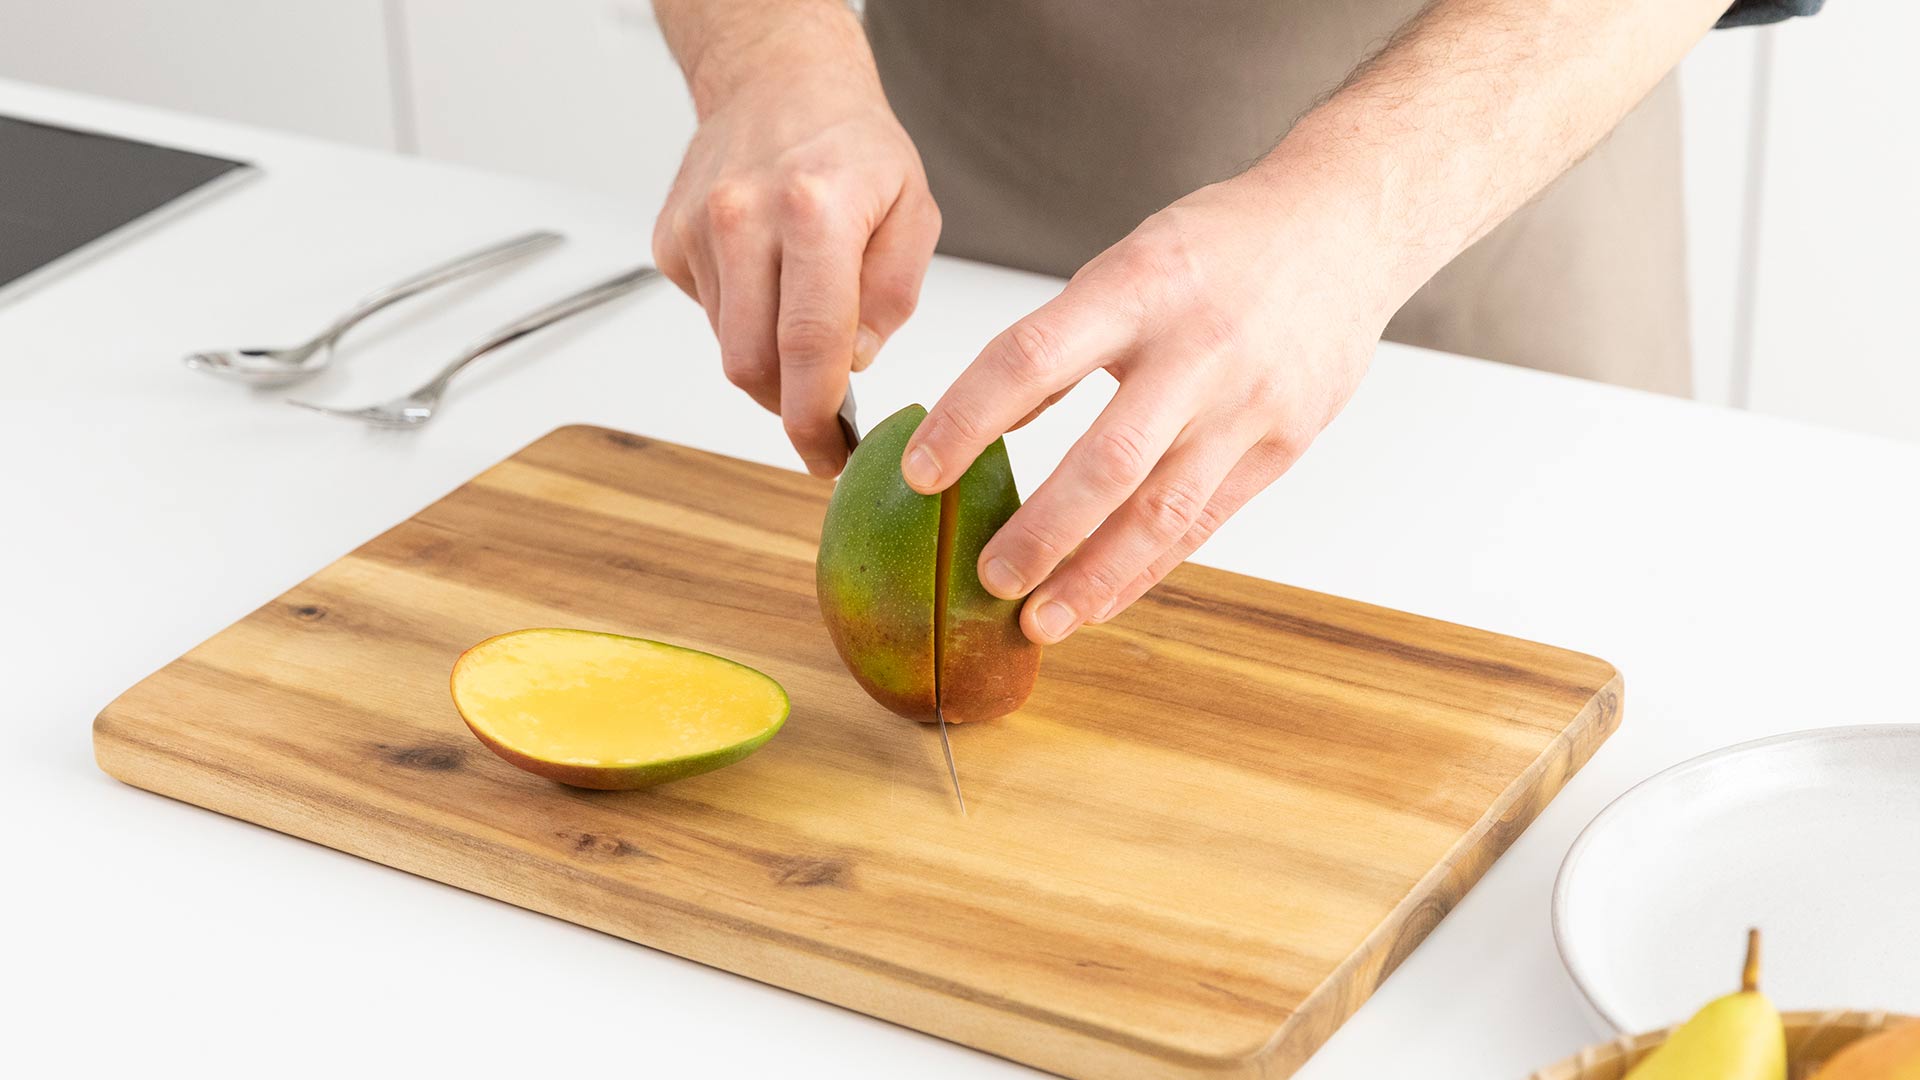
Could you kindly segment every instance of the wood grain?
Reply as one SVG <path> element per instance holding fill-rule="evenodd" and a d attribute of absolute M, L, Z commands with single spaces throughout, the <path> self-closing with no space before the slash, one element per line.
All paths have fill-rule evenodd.
<path fill-rule="evenodd" d="M 1047 652 L 1037 690 L 1019 714 L 951 732 L 972 816 L 955 813 L 934 732 L 884 712 L 842 670 L 814 606 L 812 558 L 829 486 L 800 475 L 599 428 L 560 429 L 190 651 L 110 704 L 94 727 L 99 764 L 124 782 L 1070 1076 L 1288 1076 L 1451 908 L 1619 722 L 1621 688 L 1613 667 L 1589 656 L 1190 565 L 1123 617 Z M 515 770 L 479 746 L 451 708 L 446 677 L 459 651 L 496 632 L 545 624 L 607 630 L 707 649 L 757 667 L 784 683 L 795 705 L 786 729 L 758 755 L 727 769 L 646 792 L 571 791 Z"/>

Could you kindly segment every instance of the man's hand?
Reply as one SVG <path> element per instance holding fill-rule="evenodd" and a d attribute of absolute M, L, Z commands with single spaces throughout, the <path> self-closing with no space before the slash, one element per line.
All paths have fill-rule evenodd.
<path fill-rule="evenodd" d="M 861 370 L 912 311 L 941 226 L 917 152 L 887 105 L 858 25 L 843 6 L 803 1 L 755 5 L 754 19 L 729 38 L 725 24 L 680 50 L 702 119 L 654 231 L 654 258 L 661 270 L 705 308 L 719 341 L 726 376 L 763 406 L 778 414 L 811 474 L 830 478 L 843 467 L 847 451 L 835 419 L 851 370 Z M 680 14 L 683 22 L 712 15 L 721 5 Z"/>
<path fill-rule="evenodd" d="M 1053 474 L 985 547 L 978 568 L 982 584 L 1001 598 L 1027 597 L 1021 620 L 1028 637 L 1047 644 L 1126 608 L 1295 460 L 1351 395 L 1388 317 L 1421 283 L 1582 156 L 1668 71 L 1726 8 L 1726 0 L 1607 0 L 1543 4 L 1535 0 L 1435 0 L 1247 173 L 1178 201 L 1082 269 L 1061 295 L 996 338 L 932 410 L 905 451 L 902 474 L 922 493 L 945 489 L 997 436 L 1027 421 L 1097 367 L 1111 371 L 1121 383 L 1113 401 Z"/>
<path fill-rule="evenodd" d="M 905 451 L 902 473 L 915 489 L 932 493 L 952 483 L 993 439 L 1031 419 L 1091 372 L 1104 367 L 1120 386 L 1095 424 L 981 553 L 978 572 L 988 591 L 1007 599 L 1030 595 L 1021 619 L 1030 639 L 1048 644 L 1123 610 L 1207 539 L 1241 505 L 1290 467 L 1356 388 L 1395 303 L 1365 274 L 1353 274 L 1357 252 L 1344 245 L 1337 215 L 1314 217 L 1289 210 L 1272 184 L 1252 174 L 1203 189 L 1163 210 L 1082 269 L 1059 296 L 997 337 L 932 409 Z"/>

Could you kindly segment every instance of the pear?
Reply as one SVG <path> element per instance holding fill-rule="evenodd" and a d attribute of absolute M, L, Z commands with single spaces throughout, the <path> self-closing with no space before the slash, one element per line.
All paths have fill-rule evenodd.
<path fill-rule="evenodd" d="M 1709 1002 L 1627 1075 L 1627 1080 L 1787 1080 L 1787 1060 L 1784 1026 L 1778 1011 L 1758 989 L 1759 959 L 1759 931 L 1750 929 L 1741 990 Z"/>
<path fill-rule="evenodd" d="M 1829 1060 L 1815 1076 L 1815 1080 L 1920 1080 L 1920 1019 L 1904 1023 L 1853 1043 Z"/>

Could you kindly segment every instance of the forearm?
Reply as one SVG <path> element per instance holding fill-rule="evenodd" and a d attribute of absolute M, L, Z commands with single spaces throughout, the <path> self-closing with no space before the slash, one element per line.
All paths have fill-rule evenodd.
<path fill-rule="evenodd" d="M 655 12 L 669 47 L 680 64 L 702 120 L 746 82 L 769 77 L 779 79 L 799 74 L 855 80 L 878 89 L 872 54 L 858 20 L 842 0 L 654 0 Z"/>
<path fill-rule="evenodd" d="M 1377 260 L 1348 273 L 1384 275 L 1381 303 L 1389 312 L 1457 254 L 1521 206 L 1594 147 L 1710 27 L 1726 6 L 1726 0 L 1436 0 L 1321 105 L 1309 112 L 1248 176 L 1272 192 L 1277 208 L 1377 255 Z"/>

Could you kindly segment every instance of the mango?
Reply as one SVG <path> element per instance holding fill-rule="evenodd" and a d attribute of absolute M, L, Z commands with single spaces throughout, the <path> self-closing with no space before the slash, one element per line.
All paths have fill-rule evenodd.
<path fill-rule="evenodd" d="M 996 440 L 951 488 L 937 496 L 922 495 L 906 485 L 900 467 L 906 443 L 927 415 L 923 406 L 910 405 L 875 426 L 852 454 L 836 486 L 825 517 L 816 568 L 817 594 L 824 622 L 849 672 L 875 700 L 898 715 L 923 722 L 938 720 L 941 710 L 950 724 L 989 719 L 1015 711 L 1025 702 L 1037 677 L 1041 650 L 1019 628 L 1020 602 L 993 597 L 977 579 L 977 562 L 987 541 L 1021 505 L 1003 441 Z"/>
<path fill-rule="evenodd" d="M 781 684 L 756 670 L 712 654 L 650 640 L 582 630 L 543 628 L 516 631 L 487 639 L 464 652 L 454 664 L 450 685 L 455 707 L 476 737 L 506 761 L 531 773 L 571 786 L 607 790 L 635 790 L 707 772 L 743 759 L 766 743 L 782 727 L 791 706 Z"/>
<path fill-rule="evenodd" d="M 1911 1020 L 1852 1043 L 1831 1059 L 1815 1074 L 1814 1080 L 1920 1080 L 1920 1020 Z"/>

